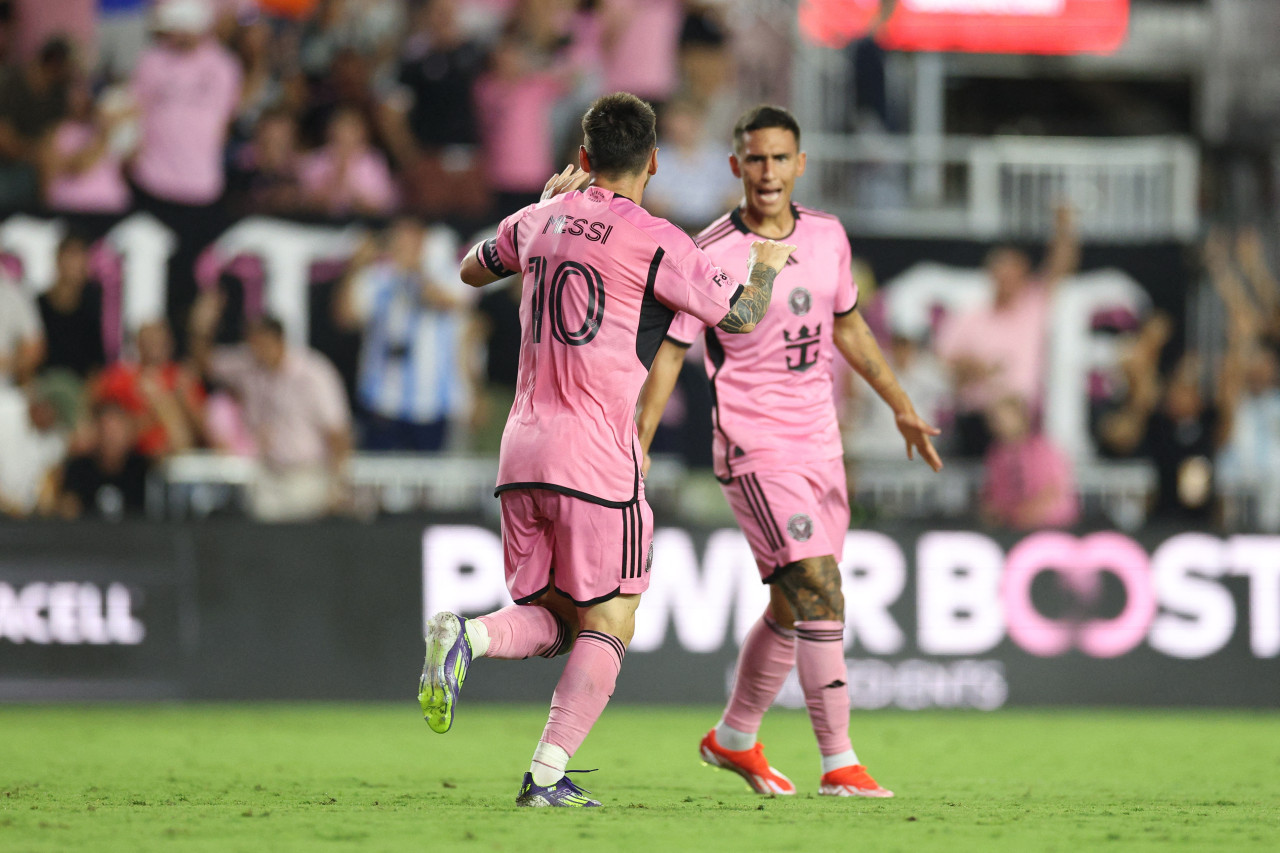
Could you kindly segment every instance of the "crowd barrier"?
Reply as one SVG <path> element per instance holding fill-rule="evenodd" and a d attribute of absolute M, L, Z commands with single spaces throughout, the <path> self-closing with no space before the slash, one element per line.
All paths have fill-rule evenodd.
<path fill-rule="evenodd" d="M 494 521 L 471 515 L 271 527 L 230 519 L 163 523 L 12 524 L 0 527 L 0 700 L 11 701 L 130 699 L 401 699 L 413 714 L 424 618 L 439 608 L 479 614 L 507 603 L 499 535 Z M 1109 530 L 1008 535 L 938 526 L 894 524 L 848 531 L 842 568 L 846 584 L 848 683 L 855 708 L 971 708 L 1064 704 L 1274 707 L 1280 704 L 1280 537 L 1151 530 L 1129 535 Z M 618 701 L 720 703 L 731 680 L 737 646 L 768 598 L 739 531 L 664 525 L 659 518 L 650 586 L 615 697 Z M 540 659 L 526 662 L 483 661 L 467 685 L 467 701 L 545 700 L 560 667 Z M 784 688 L 780 703 L 802 705 L 794 679 Z"/>

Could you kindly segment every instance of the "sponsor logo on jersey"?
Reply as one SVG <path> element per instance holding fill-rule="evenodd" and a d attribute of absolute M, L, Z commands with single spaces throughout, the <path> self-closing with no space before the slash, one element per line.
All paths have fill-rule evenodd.
<path fill-rule="evenodd" d="M 811 293 L 802 287 L 796 287 L 790 293 L 788 297 L 788 305 L 792 313 L 799 317 L 805 315 L 810 311 L 812 303 Z"/>
<path fill-rule="evenodd" d="M 786 359 L 787 366 L 790 370 L 803 372 L 815 365 L 818 361 L 819 349 L 818 345 L 821 339 L 821 324 L 817 324 L 811 331 L 807 326 L 803 326 L 793 335 L 790 331 L 784 330 L 784 339 L 787 352 Z"/>
<path fill-rule="evenodd" d="M 790 536 L 795 540 L 801 542 L 805 542 L 809 540 L 813 533 L 813 522 L 809 515 L 802 513 L 798 513 L 791 516 L 787 523 L 787 529 Z"/>

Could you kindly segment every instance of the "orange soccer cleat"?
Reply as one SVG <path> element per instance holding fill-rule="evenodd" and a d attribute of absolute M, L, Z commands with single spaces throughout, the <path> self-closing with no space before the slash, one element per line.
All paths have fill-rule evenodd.
<path fill-rule="evenodd" d="M 756 793 L 769 796 L 780 795 L 794 795 L 797 789 L 790 780 L 770 765 L 763 754 L 763 745 L 758 742 L 750 749 L 738 751 L 727 750 L 720 746 L 712 729 L 701 741 L 699 751 L 703 761 L 712 766 L 733 771 L 742 777 Z"/>
<path fill-rule="evenodd" d="M 824 774 L 820 782 L 819 795 L 831 796 L 887 798 L 894 796 L 893 792 L 881 787 L 869 774 L 865 766 L 859 764 L 841 767 Z"/>

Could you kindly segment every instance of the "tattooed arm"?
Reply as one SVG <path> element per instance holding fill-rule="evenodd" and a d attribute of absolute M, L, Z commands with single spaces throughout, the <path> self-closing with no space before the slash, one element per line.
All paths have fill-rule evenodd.
<path fill-rule="evenodd" d="M 850 365 L 876 392 L 895 413 L 897 426 L 905 441 L 908 459 L 912 459 L 917 449 L 926 463 L 936 471 L 942 469 L 942 462 L 929 438 L 941 431 L 931 426 L 917 414 L 911 401 L 898 382 L 865 321 L 856 309 L 844 315 L 836 317 L 834 328 L 834 342 L 840 353 Z"/>
<path fill-rule="evenodd" d="M 748 282 L 729 312 L 718 324 L 719 329 L 731 333 L 744 333 L 752 331 L 764 316 L 770 303 L 774 279 L 794 250 L 795 246 L 771 240 L 757 241 L 752 244 L 749 260 Z"/>

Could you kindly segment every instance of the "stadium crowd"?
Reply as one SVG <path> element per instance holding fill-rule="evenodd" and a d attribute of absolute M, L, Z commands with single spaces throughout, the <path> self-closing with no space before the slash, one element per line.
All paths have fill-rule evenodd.
<path fill-rule="evenodd" d="M 581 109 L 603 91 L 632 91 L 659 107 L 662 167 L 646 192 L 646 206 L 688 229 L 700 228 L 732 204 L 739 187 L 724 164 L 728 131 L 744 102 L 734 74 L 742 41 L 729 3 L 702 0 L 0 0 L 0 208 L 72 216 L 147 211 L 177 234 L 165 313 L 138 328 L 117 354 L 104 344 L 104 278 L 116 274 L 93 233 L 69 229 L 57 246 L 54 281 L 35 298 L 12 267 L 0 279 L 0 514 L 111 518 L 143 509 L 149 467 L 169 455 L 200 447 L 261 460 L 249 507 L 261 519 L 315 517 L 344 507 L 343 467 L 352 449 L 495 452 L 515 390 L 519 292 L 510 285 L 472 294 L 451 273 L 456 261 L 428 224 L 442 221 L 468 235 L 538 197 L 547 176 L 574 157 Z M 1155 510 L 1160 517 L 1211 519 L 1219 485 L 1253 490 L 1262 524 L 1280 529 L 1280 294 L 1256 231 L 1210 236 L 1203 263 L 1229 314 L 1226 354 L 1212 363 L 1192 351 L 1171 355 L 1172 323 L 1162 313 L 1120 324 L 1121 359 L 1091 390 L 1093 440 L 1101 457 L 1150 459 L 1159 477 Z M 927 336 L 875 324 L 903 384 L 926 417 L 948 425 L 948 456 L 986 460 L 980 513 L 989 523 L 1019 528 L 1072 524 L 1080 517 L 1071 461 L 1040 429 L 1049 297 L 1079 261 L 1070 211 L 1062 210 L 1057 235 L 1038 271 L 1022 249 L 993 248 L 986 265 L 995 295 L 992 305 L 946 318 Z M 236 219 L 254 214 L 368 224 L 367 234 L 326 292 L 332 346 L 291 344 L 279 320 L 229 303 L 220 289 L 197 287 L 200 253 Z M 657 439 L 705 461 L 705 381 L 695 353 L 667 420 L 691 423 L 693 437 Z M 883 444 L 885 411 L 841 383 L 852 455 L 871 459 L 902 451 Z M 874 296 L 861 307 L 875 318 Z"/>

